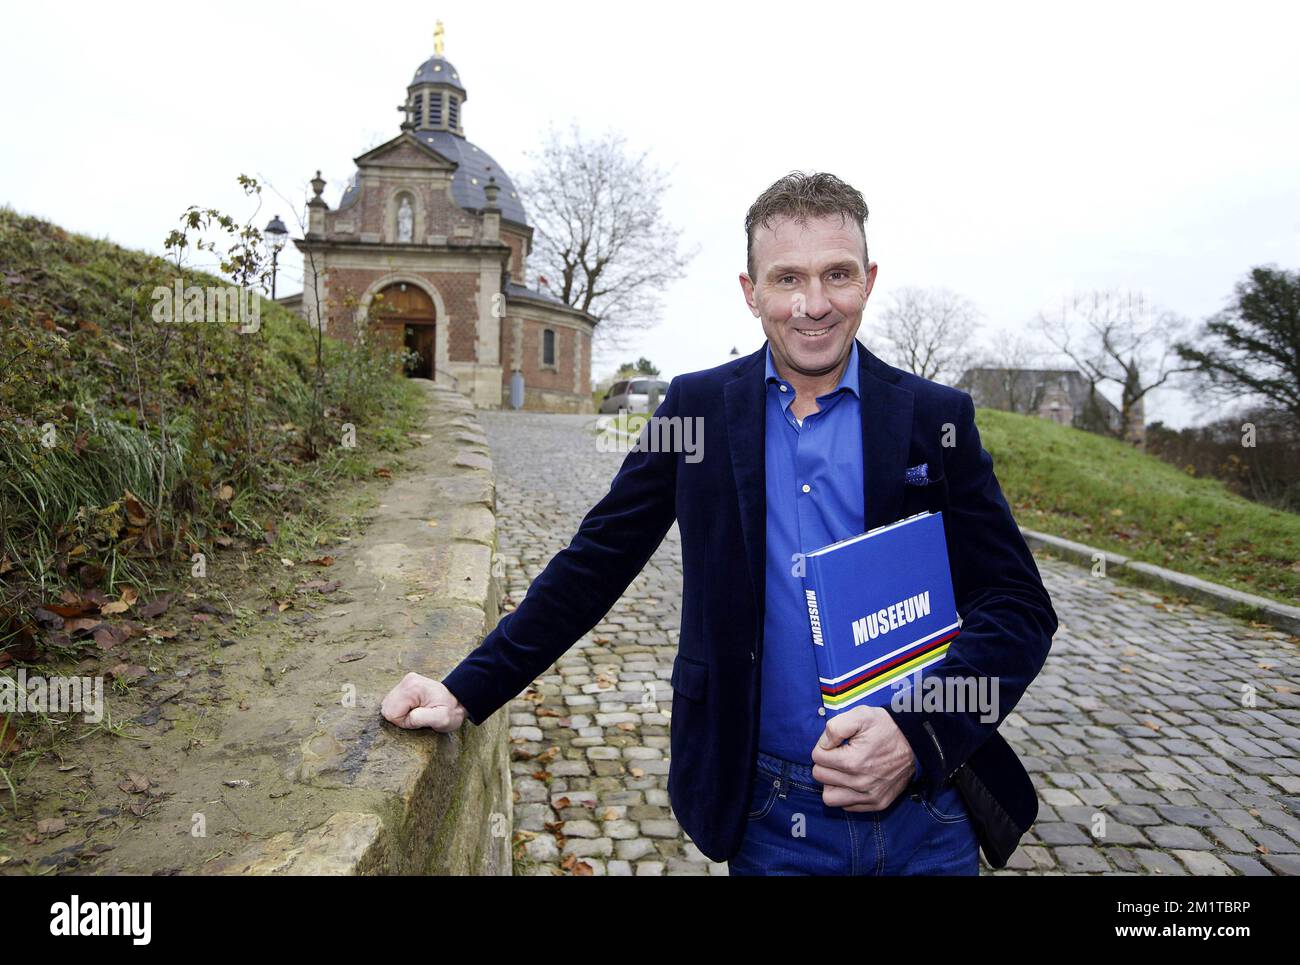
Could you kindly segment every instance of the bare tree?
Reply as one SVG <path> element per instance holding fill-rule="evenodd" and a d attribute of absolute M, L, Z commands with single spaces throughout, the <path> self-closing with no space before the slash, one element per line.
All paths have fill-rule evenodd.
<path fill-rule="evenodd" d="M 540 151 L 532 154 L 533 168 L 519 181 L 535 228 L 535 247 L 531 257 L 531 274 L 566 303 L 601 319 L 595 330 L 597 344 L 604 350 L 626 348 L 635 333 L 651 328 L 660 321 L 662 294 L 670 283 L 680 278 L 698 251 L 678 252 L 681 231 L 666 221 L 660 206 L 668 185 L 667 174 L 650 161 L 647 152 L 628 154 L 623 137 L 610 133 L 589 141 L 573 124 L 565 138 L 550 128 Z"/>
<path fill-rule="evenodd" d="M 996 398 L 983 403 L 1007 411 L 1027 414 L 1036 410 L 1043 393 L 1044 385 L 1041 380 L 1021 377 L 1020 373 L 1041 363 L 1046 353 L 1036 340 L 1011 330 L 999 329 L 991 334 L 985 343 L 977 352 L 973 366 L 987 370 L 981 380 L 984 391 L 994 394 Z"/>
<path fill-rule="evenodd" d="M 1172 346 L 1186 324 L 1179 316 L 1153 306 L 1143 293 L 1128 291 L 1093 291 L 1066 298 L 1058 312 L 1039 312 L 1038 324 L 1045 337 L 1080 369 L 1095 395 L 1098 384 L 1112 382 L 1121 390 L 1120 423 L 1117 427 L 1095 426 L 1123 439 L 1141 438 L 1145 395 L 1191 367 L 1174 364 Z"/>
<path fill-rule="evenodd" d="M 968 299 L 945 288 L 904 287 L 891 292 L 881 315 L 880 335 L 889 343 L 888 354 L 892 363 L 924 378 L 953 381 L 960 375 L 969 359 L 971 341 L 978 324 L 979 312 Z"/>

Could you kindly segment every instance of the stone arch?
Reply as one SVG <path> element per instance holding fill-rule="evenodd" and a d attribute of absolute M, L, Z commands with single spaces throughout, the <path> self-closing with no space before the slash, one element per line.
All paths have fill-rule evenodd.
<path fill-rule="evenodd" d="M 359 327 L 364 323 L 376 294 L 392 285 L 405 283 L 414 286 L 428 296 L 434 305 L 436 321 L 435 330 L 435 371 L 437 379 L 441 381 L 449 376 L 448 335 L 451 319 L 446 309 L 444 300 L 437 288 L 426 279 L 412 272 L 392 271 L 373 280 L 359 300 L 354 323 Z"/>

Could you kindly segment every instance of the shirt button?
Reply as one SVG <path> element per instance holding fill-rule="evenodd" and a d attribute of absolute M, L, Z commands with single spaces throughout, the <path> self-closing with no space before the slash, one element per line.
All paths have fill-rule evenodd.
<path fill-rule="evenodd" d="M 825 716 L 826 711 L 824 706 L 818 706 L 818 716 Z"/>
<path fill-rule="evenodd" d="M 807 484 L 803 484 L 801 488 L 804 493 L 810 492 L 811 487 Z"/>
<path fill-rule="evenodd" d="M 779 386 L 780 390 L 780 391 L 784 392 L 788 391 L 788 387 L 783 384 Z"/>

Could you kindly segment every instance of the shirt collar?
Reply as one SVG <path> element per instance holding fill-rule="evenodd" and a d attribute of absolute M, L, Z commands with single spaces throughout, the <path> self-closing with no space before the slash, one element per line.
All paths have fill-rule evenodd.
<path fill-rule="evenodd" d="M 849 389 L 855 397 L 860 398 L 859 384 L 858 343 L 854 338 L 849 359 L 844 371 L 834 390 L 826 395 L 831 395 L 843 388 Z M 770 345 L 768 342 L 765 352 L 766 365 L 765 376 L 765 384 L 779 384 L 783 382 L 774 367 Z"/>

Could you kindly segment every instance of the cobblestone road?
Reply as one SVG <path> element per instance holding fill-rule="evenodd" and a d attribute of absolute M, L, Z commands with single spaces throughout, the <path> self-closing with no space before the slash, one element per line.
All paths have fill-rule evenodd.
<path fill-rule="evenodd" d="M 1162 603 L 1160 597 L 1092 576 L 1074 565 L 1037 560 L 1061 622 L 1048 663 L 1002 728 L 1040 788 L 1039 819 L 1003 874 L 1296 874 L 1300 872 L 1300 663 L 1294 640 L 1202 608 Z M 681 584 L 677 527 L 607 617 L 509 707 L 521 873 L 726 874 L 726 864 L 710 862 L 685 836 L 672 817 L 667 794 L 671 666 L 675 655 Z M 594 417 L 484 411 L 478 414 L 491 440 L 497 473 L 501 555 L 510 610 L 551 557 L 568 543 L 584 514 L 606 492 L 623 455 L 598 452 L 590 427 Z"/>

